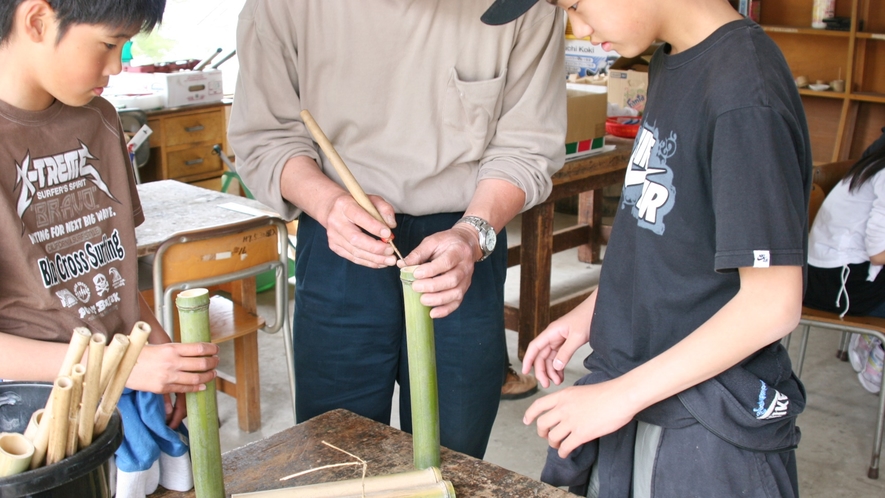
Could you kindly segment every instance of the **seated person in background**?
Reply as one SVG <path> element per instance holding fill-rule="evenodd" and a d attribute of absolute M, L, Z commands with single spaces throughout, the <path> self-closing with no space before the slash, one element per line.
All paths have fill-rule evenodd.
<path fill-rule="evenodd" d="M 115 0 L 10 0 L 0 2 L 0 177 L 0 237 L 3 241 L 0 263 L 0 379 L 54 382 L 75 327 L 85 327 L 110 338 L 115 334 L 129 334 L 137 320 L 146 321 L 153 330 L 125 386 L 131 389 L 120 402 L 121 413 L 133 403 L 160 416 L 151 433 L 164 429 L 174 441 L 178 437 L 164 426 L 176 428 L 186 414 L 183 395 L 174 404 L 168 394 L 200 391 L 216 376 L 217 346 L 208 343 L 172 344 L 138 292 L 135 226 L 144 221 L 120 121 L 113 105 L 98 96 L 112 74 L 121 72 L 121 50 L 125 41 L 142 31 L 149 31 L 161 20 L 166 0 L 140 0 L 125 3 Z M 139 472 L 149 470 L 158 456 L 142 444 L 130 445 L 133 435 L 148 431 L 126 415 L 126 440 L 117 452 L 117 496 L 136 496 L 135 492 L 120 492 L 127 482 L 140 481 Z M 125 465 L 135 459 L 139 465 Z"/>
<path fill-rule="evenodd" d="M 885 163 L 885 127 L 883 135 L 872 144 L 826 197 L 814 221 L 809 238 L 808 280 L 804 306 L 845 315 L 885 317 L 885 272 L 881 272 L 885 259 Z M 871 392 L 878 393 L 881 383 L 884 352 L 881 343 L 875 338 L 853 333 L 849 350 L 849 357 L 862 385 Z"/>

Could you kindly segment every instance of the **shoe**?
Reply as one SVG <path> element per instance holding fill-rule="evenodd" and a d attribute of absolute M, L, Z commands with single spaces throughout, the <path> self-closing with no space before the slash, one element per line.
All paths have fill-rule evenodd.
<path fill-rule="evenodd" d="M 874 394 L 880 392 L 883 373 L 883 363 L 885 363 L 885 351 L 879 342 L 869 354 L 864 370 L 858 374 L 858 379 L 863 387 L 868 391 Z"/>
<path fill-rule="evenodd" d="M 525 398 L 535 394 L 538 390 L 538 383 L 536 378 L 532 375 L 520 374 L 511 367 L 508 367 L 501 393 L 501 399 L 508 400 L 513 400 Z"/>
<path fill-rule="evenodd" d="M 853 333 L 851 336 L 848 352 L 849 361 L 853 369 L 859 373 L 863 370 L 868 357 L 876 342 L 876 338 L 863 334 Z"/>

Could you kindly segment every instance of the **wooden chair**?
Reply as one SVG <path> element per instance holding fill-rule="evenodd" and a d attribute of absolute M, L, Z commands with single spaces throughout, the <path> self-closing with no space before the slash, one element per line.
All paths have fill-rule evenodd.
<path fill-rule="evenodd" d="M 153 293 L 149 296 L 159 321 L 177 342 L 179 335 L 178 321 L 174 300 L 175 294 L 186 289 L 202 287 L 217 290 L 221 285 L 229 294 L 229 298 L 215 293 L 210 299 L 210 330 L 213 343 L 234 342 L 235 378 L 219 372 L 217 389 L 236 398 L 239 428 L 248 433 L 261 428 L 257 333 L 260 329 L 271 334 L 283 329 L 290 388 L 290 394 L 294 394 L 294 369 L 291 331 L 288 327 L 287 311 L 288 301 L 288 236 L 285 222 L 277 218 L 259 217 L 253 219 L 196 231 L 178 233 L 165 241 L 156 252 L 153 268 Z M 275 271 L 275 321 L 270 327 L 257 313 L 255 276 L 268 271 Z"/>
<path fill-rule="evenodd" d="M 885 343 L 885 319 L 876 317 L 840 316 L 836 314 L 803 307 L 801 319 L 799 323 L 803 330 L 799 350 L 799 356 L 795 368 L 797 377 L 801 377 L 811 327 L 841 332 L 840 346 L 836 356 L 843 361 L 847 361 L 847 352 L 850 334 L 855 333 L 870 335 L 876 337 Z M 854 161 L 844 161 L 816 167 L 814 175 L 815 183 L 812 189 L 809 205 L 809 228 L 813 221 L 827 193 L 839 182 Z M 867 474 L 870 479 L 878 479 L 880 458 L 885 430 L 885 389 L 881 389 L 879 395 L 879 405 L 870 466 Z M 784 345 L 788 348 L 792 333 L 784 339 Z M 828 188 L 816 183 L 819 179 Z"/>

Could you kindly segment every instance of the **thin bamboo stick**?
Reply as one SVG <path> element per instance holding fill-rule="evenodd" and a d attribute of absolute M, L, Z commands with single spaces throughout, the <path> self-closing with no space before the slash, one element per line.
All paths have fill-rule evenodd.
<path fill-rule="evenodd" d="M 456 494 L 450 481 L 441 481 L 436 483 L 399 488 L 385 489 L 372 492 L 346 492 L 338 494 L 320 495 L 326 498 L 455 498 Z M 317 498 L 317 495 L 311 494 L 313 486 L 297 487 L 238 494 L 233 494 L 231 498 Z M 377 476 L 381 477 L 393 477 L 391 476 Z"/>
<path fill-rule="evenodd" d="M 71 393 L 71 399 L 69 404 L 68 421 L 68 432 L 66 438 L 66 442 L 65 457 L 73 456 L 78 450 L 79 446 L 78 432 L 79 426 L 79 419 L 81 408 L 81 402 L 83 386 L 83 380 L 87 369 L 81 364 L 75 364 L 72 369 L 71 378 L 73 383 Z"/>
<path fill-rule="evenodd" d="M 347 190 L 360 206 L 378 221 L 387 226 L 387 223 L 366 194 L 332 144 L 308 110 L 304 109 L 300 114 L 303 123 L 325 154 L 343 182 Z M 400 260 L 404 259 L 393 242 L 393 235 L 388 239 L 384 241 L 390 245 Z"/>
<path fill-rule="evenodd" d="M 45 411 L 46 410 L 42 408 L 33 412 L 30 419 L 26 429 L 24 432 L 24 436 L 30 441 L 33 442 L 34 438 L 36 437 L 40 422 Z"/>
<path fill-rule="evenodd" d="M 129 335 L 130 344 L 125 353 L 116 371 L 103 394 L 101 402 L 95 416 L 94 435 L 99 435 L 103 433 L 110 419 L 114 412 L 125 387 L 125 384 L 137 362 L 138 357 L 147 341 L 151 328 L 147 323 L 139 321 L 135 325 Z"/>
<path fill-rule="evenodd" d="M 334 498 L 346 495 L 359 495 L 364 492 L 368 494 L 393 489 L 411 488 L 435 484 L 443 481 L 439 468 L 431 467 L 426 469 L 395 474 L 374 476 L 363 479 L 360 478 L 280 489 L 255 493 L 234 494 L 233 497 L 240 497 L 261 496 L 265 498 Z"/>
<path fill-rule="evenodd" d="M 407 348 L 409 368 L 409 389 L 411 401 L 413 446 L 413 456 L 415 468 L 440 467 L 440 445 L 438 391 L 433 321 L 429 314 L 430 309 L 420 303 L 420 294 L 413 290 L 411 284 L 415 279 L 413 273 L 415 266 L 401 268 L 401 279 L 403 288 L 406 322 Z"/>
<path fill-rule="evenodd" d="M 0 478 L 14 475 L 22 472 L 28 469 L 33 454 L 34 448 L 32 442 L 22 435 L 17 433 L 0 433 Z"/>
<path fill-rule="evenodd" d="M 103 357 L 106 347 L 106 336 L 101 333 L 95 333 L 90 340 L 86 370 L 83 382 L 83 390 L 81 400 L 81 410 L 78 422 L 78 430 L 77 437 L 80 448 L 87 448 L 92 442 L 94 427 L 94 419 L 101 394 L 99 389 Z"/>
<path fill-rule="evenodd" d="M 117 370 L 122 359 L 130 345 L 130 340 L 128 336 L 121 334 L 115 334 L 112 338 L 104 353 L 100 374 L 99 389 L 99 398 L 106 389 L 110 381 Z"/>
<path fill-rule="evenodd" d="M 69 376 L 59 376 L 55 382 L 51 394 L 51 410 L 49 410 L 49 435 L 46 459 L 46 465 L 51 465 L 60 461 L 65 458 L 66 443 L 68 432 L 68 416 L 70 407 L 73 382 Z"/>
<path fill-rule="evenodd" d="M 69 346 L 59 371 L 59 376 L 68 376 L 73 365 L 77 362 L 81 360 L 92 334 L 88 329 L 81 327 L 77 327 L 73 331 Z M 37 433 L 33 440 L 35 449 L 30 466 L 31 470 L 40 467 L 43 463 L 46 456 L 49 442 L 49 416 L 41 418 Z M 51 405 L 53 397 L 51 392 L 44 410 L 48 413 L 51 412 Z"/>
<path fill-rule="evenodd" d="M 196 496 L 200 498 L 225 498 L 220 446 L 216 394 L 216 383 L 214 379 L 207 383 L 204 391 L 186 394 L 190 448 Z M 198 288 L 183 291 L 176 297 L 180 326 L 181 343 L 211 342 L 208 311 L 209 305 L 209 295 L 207 289 Z"/>

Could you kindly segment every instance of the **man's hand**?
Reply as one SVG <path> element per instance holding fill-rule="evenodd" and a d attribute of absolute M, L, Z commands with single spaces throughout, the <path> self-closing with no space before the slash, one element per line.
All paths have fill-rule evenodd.
<path fill-rule="evenodd" d="M 475 262 L 478 258 L 478 240 L 476 232 L 472 227 L 457 223 L 454 228 L 426 237 L 417 248 L 404 258 L 405 265 L 419 265 L 414 272 L 415 280 L 412 285 L 413 290 L 422 294 L 420 303 L 432 308 L 430 314 L 431 318 L 442 318 L 452 313 L 462 302 L 471 282 Z"/>
<path fill-rule="evenodd" d="M 381 214 L 388 226 L 378 221 L 357 203 L 350 194 L 343 191 L 329 202 L 325 216 L 318 220 L 326 229 L 330 249 L 336 254 L 354 263 L 371 268 L 382 268 L 396 265 L 397 261 L 392 248 L 386 241 L 391 235 L 391 228 L 396 226 L 393 207 L 380 197 L 372 195 L 369 198 Z"/>

